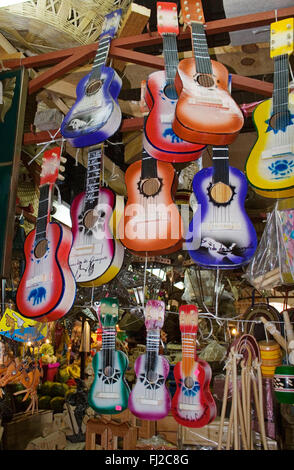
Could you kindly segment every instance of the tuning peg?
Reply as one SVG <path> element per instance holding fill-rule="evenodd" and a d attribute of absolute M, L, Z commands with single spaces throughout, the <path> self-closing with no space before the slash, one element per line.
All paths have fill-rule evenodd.
<path fill-rule="evenodd" d="M 65 167 L 62 165 L 59 166 L 59 171 L 64 172 L 65 171 Z"/>
<path fill-rule="evenodd" d="M 63 163 L 66 163 L 67 162 L 67 158 L 65 157 L 60 157 L 60 161 Z"/>
<path fill-rule="evenodd" d="M 59 174 L 58 175 L 57 179 L 61 180 L 62 181 L 66 180 L 65 179 L 65 177 L 63 175 Z"/>

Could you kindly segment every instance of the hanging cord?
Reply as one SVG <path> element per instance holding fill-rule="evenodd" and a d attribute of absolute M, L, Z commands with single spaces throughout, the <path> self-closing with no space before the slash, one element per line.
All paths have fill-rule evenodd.
<path fill-rule="evenodd" d="M 56 141 L 55 137 L 56 137 L 60 130 L 60 127 L 52 137 L 52 135 L 49 130 L 48 132 L 51 138 L 51 140 L 45 143 L 37 144 L 38 145 L 44 145 L 40 151 L 28 162 L 28 165 L 32 165 L 30 164 L 37 159 L 44 151 L 50 145 Z M 63 138 L 61 139 L 57 139 L 59 140 L 63 140 Z"/>

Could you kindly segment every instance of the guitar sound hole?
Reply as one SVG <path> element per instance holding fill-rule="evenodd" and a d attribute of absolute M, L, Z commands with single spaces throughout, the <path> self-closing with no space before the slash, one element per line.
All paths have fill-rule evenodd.
<path fill-rule="evenodd" d="M 210 190 L 210 195 L 213 201 L 219 204 L 225 204 L 229 203 L 233 196 L 233 192 L 231 187 L 221 182 L 219 182 L 212 186 Z"/>
<path fill-rule="evenodd" d="M 166 87 L 164 89 L 164 93 L 167 97 L 168 98 L 174 100 L 178 99 L 178 94 L 177 96 L 176 90 L 173 84 L 168 84 L 170 85 L 166 85 Z"/>
<path fill-rule="evenodd" d="M 89 83 L 86 88 L 86 93 L 88 96 L 98 92 L 101 88 L 103 84 L 103 81 L 101 80 L 94 80 Z"/>
<path fill-rule="evenodd" d="M 113 368 L 111 366 L 107 366 L 104 370 L 104 373 L 106 377 L 111 377 L 113 374 Z"/>
<path fill-rule="evenodd" d="M 96 223 L 98 219 L 98 216 L 95 212 L 94 214 L 94 210 L 90 210 L 85 214 L 83 223 L 86 228 L 89 229 L 93 228 Z"/>
<path fill-rule="evenodd" d="M 196 81 L 197 81 L 199 85 L 208 88 L 214 86 L 214 80 L 212 76 L 211 75 L 203 74 L 198 74 L 196 77 Z"/>
<path fill-rule="evenodd" d="M 48 242 L 46 239 L 42 239 L 44 240 L 39 241 L 36 246 L 34 250 L 34 253 L 35 257 L 39 259 L 43 257 L 45 254 L 48 248 Z"/>
<path fill-rule="evenodd" d="M 281 130 L 285 129 L 289 124 L 290 126 L 290 116 L 289 111 L 283 111 L 285 112 L 280 112 L 273 115 L 270 119 L 270 125 L 273 130 Z"/>
<path fill-rule="evenodd" d="M 144 180 L 141 184 L 141 189 L 143 194 L 147 196 L 147 197 L 154 196 L 158 193 L 161 187 L 161 184 L 159 179 L 157 178 L 151 178 Z"/>
<path fill-rule="evenodd" d="M 147 378 L 150 383 L 152 383 L 156 382 L 157 378 L 157 376 L 156 372 L 152 371 L 149 371 L 147 374 Z"/>
<path fill-rule="evenodd" d="M 193 381 L 192 377 L 189 376 L 185 378 L 184 383 L 186 387 L 186 388 L 191 389 L 193 388 L 194 384 L 194 379 Z"/>

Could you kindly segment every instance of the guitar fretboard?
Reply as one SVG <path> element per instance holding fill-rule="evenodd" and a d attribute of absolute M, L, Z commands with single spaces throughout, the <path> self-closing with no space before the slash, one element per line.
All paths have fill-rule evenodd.
<path fill-rule="evenodd" d="M 206 74 L 212 74 L 212 68 L 207 42 L 206 36 L 203 24 L 193 22 L 191 27 L 192 33 L 192 42 L 193 52 L 195 60 L 196 68 L 197 73 Z"/>
<path fill-rule="evenodd" d="M 113 354 L 115 350 L 116 338 L 116 331 L 115 327 L 107 327 L 109 328 L 104 328 L 102 334 L 102 343 L 103 367 L 104 371 L 108 366 L 113 367 Z"/>
<path fill-rule="evenodd" d="M 36 226 L 36 231 L 35 242 L 36 244 L 41 240 L 46 238 L 46 230 L 48 221 L 49 213 L 49 206 L 51 191 L 49 184 L 45 184 L 40 187 L 40 194 L 38 210 L 38 214 Z"/>
<path fill-rule="evenodd" d="M 159 350 L 160 336 L 160 331 L 158 330 L 148 330 L 147 332 L 146 347 L 146 372 L 154 371 L 156 368 L 158 354 Z"/>
<path fill-rule="evenodd" d="M 99 79 L 101 74 L 101 67 L 104 66 L 107 60 L 111 41 L 112 37 L 106 36 L 101 38 L 99 42 L 99 46 L 95 57 L 93 63 L 91 75 L 92 80 L 93 79 Z"/>
<path fill-rule="evenodd" d="M 213 147 L 213 184 L 220 182 L 225 183 L 223 184 L 229 185 L 229 162 L 228 147 Z"/>
<path fill-rule="evenodd" d="M 273 103 L 273 114 L 282 113 L 288 112 L 288 95 L 289 79 L 289 75 L 288 54 L 284 54 L 274 58 L 274 80 Z M 281 122 L 281 128 L 285 124 Z M 282 120 L 282 114 L 281 115 Z"/>
<path fill-rule="evenodd" d="M 157 178 L 157 160 L 155 159 L 151 156 L 143 149 L 142 154 L 142 165 L 141 176 L 143 180 L 149 178 Z"/>
<path fill-rule="evenodd" d="M 174 80 L 177 72 L 178 62 L 179 64 L 178 54 L 176 34 L 174 33 L 163 33 L 163 52 L 165 64 L 166 82 L 170 85 L 174 85 Z"/>
<path fill-rule="evenodd" d="M 86 184 L 85 207 L 85 211 L 93 209 L 98 203 L 99 196 L 100 182 L 101 163 L 102 147 L 89 151 L 88 156 L 88 164 Z"/>

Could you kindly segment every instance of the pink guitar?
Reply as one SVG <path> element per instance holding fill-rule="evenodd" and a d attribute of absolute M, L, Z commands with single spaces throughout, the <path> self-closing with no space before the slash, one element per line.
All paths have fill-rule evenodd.
<path fill-rule="evenodd" d="M 178 97 L 174 83 L 178 65 L 177 36 L 179 29 L 176 3 L 166 2 L 157 2 L 157 28 L 159 33 L 163 39 L 163 51 L 165 62 L 165 71 L 158 71 L 150 74 L 148 78 L 145 100 L 150 110 L 144 128 L 143 141 L 143 145 L 148 154 L 157 159 L 169 162 L 186 162 L 194 160 L 200 157 L 202 152 L 206 146 L 202 144 L 192 143 L 185 141 L 175 134 L 172 128 L 172 124 Z"/>
<path fill-rule="evenodd" d="M 169 363 L 164 357 L 158 354 L 160 338 L 160 329 L 163 327 L 165 311 L 164 302 L 155 300 L 149 300 L 146 305 L 145 314 L 145 323 L 147 331 L 147 336 L 146 353 L 138 357 L 134 366 L 137 379 L 136 383 L 129 396 L 128 407 L 134 415 L 142 419 L 149 420 L 156 420 L 161 419 L 167 415 L 171 406 L 171 399 L 165 384 L 166 379 L 169 372 Z"/>
<path fill-rule="evenodd" d="M 25 317 L 42 322 L 49 322 L 63 317 L 70 309 L 75 299 L 76 285 L 68 260 L 72 242 L 72 234 L 70 229 L 56 222 L 50 222 L 51 199 L 54 185 L 57 178 L 64 178 L 58 174 L 60 163 L 60 147 L 45 151 L 40 179 L 40 196 L 36 228 L 31 231 L 26 238 L 24 245 L 26 264 L 25 269 L 17 290 L 16 301 L 19 312 Z"/>
<path fill-rule="evenodd" d="M 172 413 L 176 421 L 182 425 L 188 427 L 199 428 L 204 426 L 211 422 L 216 416 L 216 406 L 209 388 L 211 377 L 211 369 L 207 362 L 196 357 L 196 336 L 198 328 L 198 314 L 197 307 L 193 305 L 185 305 L 180 307 L 179 313 L 181 336 L 182 334 L 182 361 L 177 363 L 174 369 L 174 375 L 176 382 L 176 391 L 172 400 Z"/>

